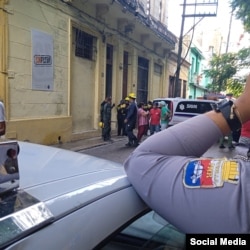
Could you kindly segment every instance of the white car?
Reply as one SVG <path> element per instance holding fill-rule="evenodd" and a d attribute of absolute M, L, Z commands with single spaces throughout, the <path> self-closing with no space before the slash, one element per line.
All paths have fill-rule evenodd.
<path fill-rule="evenodd" d="M 197 115 L 205 113 L 212 110 L 214 106 L 215 106 L 217 102 L 212 100 L 194 99 L 173 98 L 157 98 L 153 100 L 153 103 L 157 102 L 159 103 L 162 101 L 164 101 L 169 109 L 171 110 L 172 116 L 169 122 L 169 126 L 174 125 L 175 125 Z"/>
<path fill-rule="evenodd" d="M 185 235 L 148 208 L 145 203 L 141 200 L 129 182 L 122 165 L 113 162 L 87 155 L 57 148 L 24 142 L 18 142 L 20 151 L 18 155 L 18 171 L 19 177 L 0 184 L 0 249 L 51 250 L 62 249 L 82 250 L 99 249 L 162 249 L 166 247 L 173 249 L 185 249 Z M 7 146 L 13 146 L 17 142 L 13 142 Z M 3 157 L 0 156 L 3 164 Z"/>

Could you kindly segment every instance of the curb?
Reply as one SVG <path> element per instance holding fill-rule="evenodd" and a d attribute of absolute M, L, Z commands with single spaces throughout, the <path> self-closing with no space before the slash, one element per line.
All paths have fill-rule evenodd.
<path fill-rule="evenodd" d="M 53 145 L 52 146 L 59 148 L 73 151 L 77 152 L 93 148 L 110 144 L 111 142 L 105 142 L 99 137 L 94 137 L 96 138 L 83 139 L 71 142 L 64 143 Z M 113 137 L 112 138 L 113 142 L 112 143 L 115 143 L 119 141 L 127 139 L 127 137 L 123 137 L 115 136 Z"/>

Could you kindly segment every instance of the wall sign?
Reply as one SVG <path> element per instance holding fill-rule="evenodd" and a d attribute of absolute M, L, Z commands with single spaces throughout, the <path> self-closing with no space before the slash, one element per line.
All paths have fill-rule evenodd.
<path fill-rule="evenodd" d="M 32 89 L 37 90 L 52 91 L 54 88 L 53 65 L 53 39 L 52 35 L 36 30 L 32 30 Z"/>

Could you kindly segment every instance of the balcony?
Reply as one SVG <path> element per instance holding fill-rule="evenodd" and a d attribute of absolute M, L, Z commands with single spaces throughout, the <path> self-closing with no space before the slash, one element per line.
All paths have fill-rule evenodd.
<path fill-rule="evenodd" d="M 79 17 L 74 17 L 86 22 L 87 17 L 91 23 L 89 21 L 88 25 L 92 25 L 94 29 L 99 31 L 103 37 L 119 35 L 126 39 L 134 42 L 161 57 L 165 57 L 169 51 L 174 50 L 177 42 L 175 35 L 168 30 L 167 26 L 157 20 L 151 16 L 147 15 L 145 8 L 139 1 L 131 0 L 88 0 L 90 1 L 82 0 L 60 0 L 70 8 L 78 9 L 79 13 Z"/>

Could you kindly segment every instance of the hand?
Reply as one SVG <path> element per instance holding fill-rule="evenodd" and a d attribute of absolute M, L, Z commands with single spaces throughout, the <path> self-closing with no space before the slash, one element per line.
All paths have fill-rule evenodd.
<path fill-rule="evenodd" d="M 113 103 L 112 108 L 115 107 L 115 103 Z"/>

